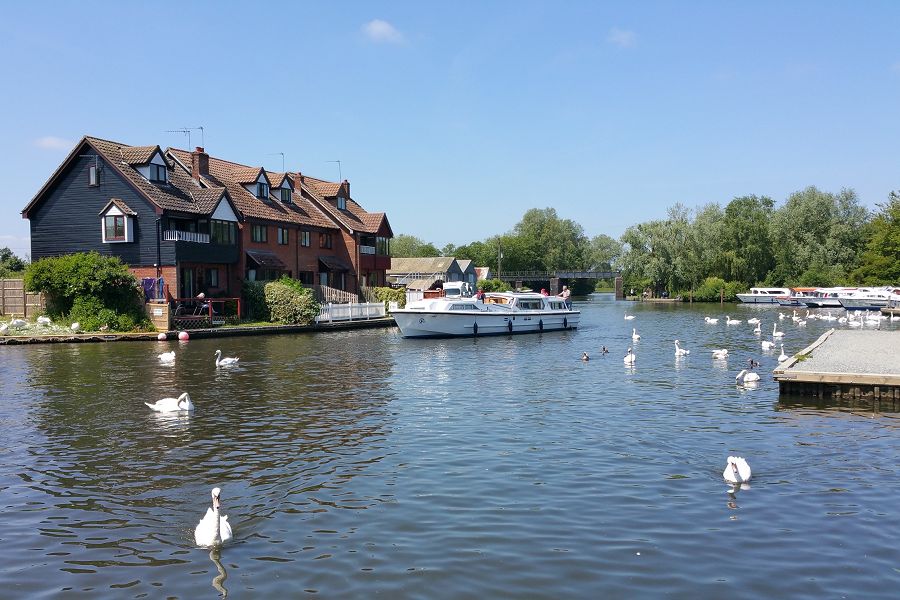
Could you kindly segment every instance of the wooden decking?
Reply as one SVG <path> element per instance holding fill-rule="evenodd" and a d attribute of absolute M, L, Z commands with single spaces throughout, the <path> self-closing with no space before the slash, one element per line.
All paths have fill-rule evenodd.
<path fill-rule="evenodd" d="M 814 396 L 818 398 L 865 398 L 900 402 L 900 332 L 871 330 L 853 331 L 832 329 L 808 346 L 783 363 L 773 372 L 775 380 L 779 382 L 780 394 Z"/>

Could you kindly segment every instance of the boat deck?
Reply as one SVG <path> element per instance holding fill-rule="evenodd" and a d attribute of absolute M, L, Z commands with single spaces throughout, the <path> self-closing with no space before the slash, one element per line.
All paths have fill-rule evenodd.
<path fill-rule="evenodd" d="M 812 395 L 821 398 L 861 397 L 900 402 L 900 332 L 871 330 L 867 331 L 832 330 L 825 333 L 815 342 L 775 368 L 774 377 L 779 384 L 781 394 Z"/>

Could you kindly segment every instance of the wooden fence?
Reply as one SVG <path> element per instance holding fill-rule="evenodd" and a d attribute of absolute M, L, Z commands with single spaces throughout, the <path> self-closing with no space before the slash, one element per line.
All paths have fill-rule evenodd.
<path fill-rule="evenodd" d="M 43 295 L 39 293 L 29 293 L 25 291 L 23 279 L 0 279 L 0 315 L 31 318 L 44 312 L 45 306 Z"/>

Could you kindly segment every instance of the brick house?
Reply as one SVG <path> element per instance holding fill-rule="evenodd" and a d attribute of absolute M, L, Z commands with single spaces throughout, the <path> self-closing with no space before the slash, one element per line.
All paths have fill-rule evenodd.
<path fill-rule="evenodd" d="M 192 152 L 171 148 L 164 151 L 158 146 L 132 146 L 87 136 L 80 141 L 21 213 L 31 222 L 32 260 L 80 251 L 93 251 L 121 258 L 138 278 L 163 277 L 171 296 L 190 298 L 202 291 L 210 295 L 239 296 L 242 280 L 265 280 L 287 275 L 308 284 L 325 285 L 356 293 L 362 285 L 384 282 L 384 273 L 389 264 L 388 241 L 393 235 L 384 213 L 368 213 L 349 196 L 349 184 L 314 180 L 320 187 L 329 184 L 341 192 L 334 196 L 322 196 L 319 189 L 305 184 L 300 173 L 279 173 L 211 157 L 199 146 Z M 369 257 L 367 244 L 378 236 L 381 241 Z"/>

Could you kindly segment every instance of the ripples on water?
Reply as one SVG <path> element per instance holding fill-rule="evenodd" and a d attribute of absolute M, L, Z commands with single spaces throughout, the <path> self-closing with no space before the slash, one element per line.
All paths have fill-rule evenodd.
<path fill-rule="evenodd" d="M 602 296 L 583 304 L 583 327 L 574 333 L 455 340 L 403 340 L 395 330 L 193 341 L 155 345 L 136 343 L 1 347 L 4 401 L 0 409 L 0 482 L 2 578 L 10 595 L 35 598 L 80 593 L 86 596 L 145 597 L 288 596 L 426 598 L 493 597 L 894 597 L 898 578 L 897 414 L 798 399 L 782 399 L 768 375 L 780 350 L 763 354 L 750 326 L 705 325 L 703 315 L 724 316 L 718 306 L 648 306 L 609 302 Z M 236 539 L 216 553 L 193 547 L 193 532 L 215 485 L 222 486 L 223 509 L 234 525 Z M 720 478 L 728 454 L 748 456 L 755 474 L 749 489 L 732 491 Z M 142 403 L 189 390 L 198 410 L 190 417 L 152 414 Z M 799 351 L 828 327 L 812 320 L 804 330 L 782 320 L 788 354 Z M 757 389 L 737 388 L 733 378 L 750 356 L 762 362 L 763 379 Z M 777 308 L 726 307 L 738 319 L 761 316 L 769 326 Z M 215 370 L 214 349 L 242 357 L 237 368 Z M 172 348 L 178 356 L 174 366 L 160 366 L 155 354 Z M 733 353 L 727 362 L 711 360 L 710 351 L 723 346 Z M 692 354 L 676 362 L 673 341 L 677 337 Z M 634 369 L 621 362 L 628 345 L 638 356 Z M 632 343 L 632 326 L 643 338 Z M 625 322 L 625 308 L 638 318 Z"/>

